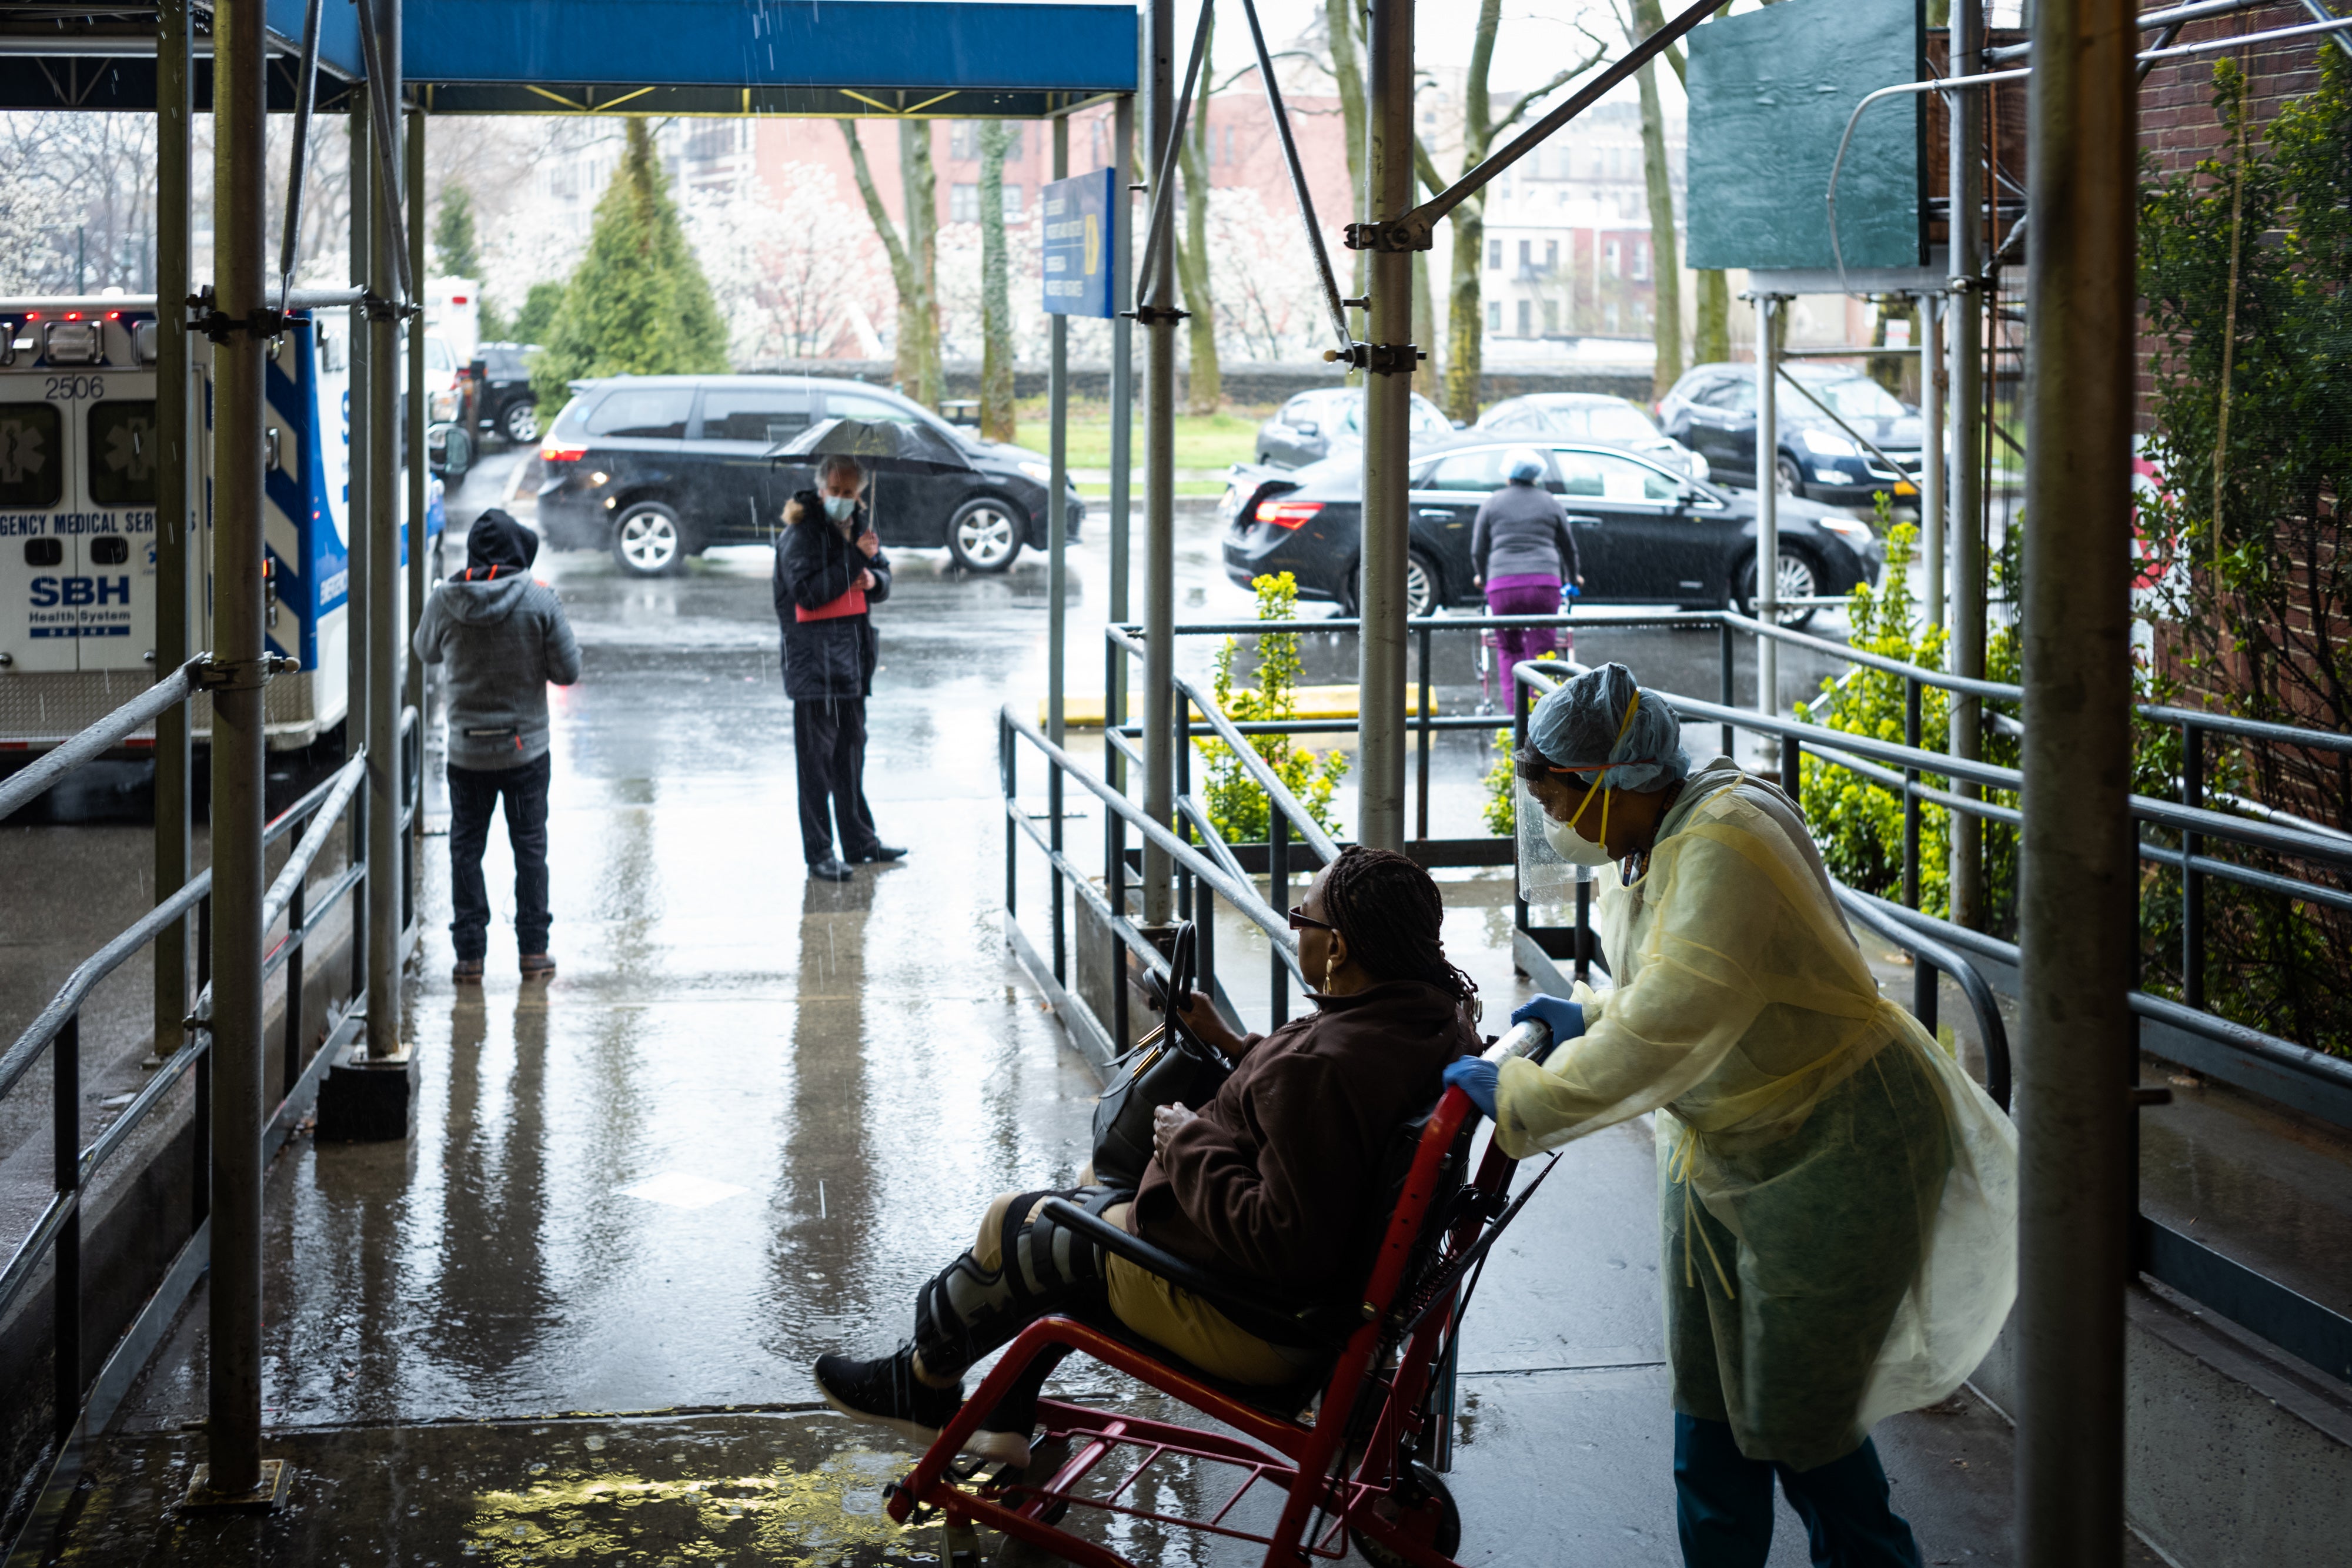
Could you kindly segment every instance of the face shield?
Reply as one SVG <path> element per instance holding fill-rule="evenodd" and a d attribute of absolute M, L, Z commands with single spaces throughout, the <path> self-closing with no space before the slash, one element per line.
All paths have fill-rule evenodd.
<path fill-rule="evenodd" d="M 1561 855 L 1552 840 L 1569 842 L 1561 834 L 1561 824 L 1551 822 L 1524 775 L 1514 782 L 1517 856 L 1520 895 L 1532 904 L 1557 903 L 1570 897 L 1576 883 L 1591 881 L 1593 866 Z"/>

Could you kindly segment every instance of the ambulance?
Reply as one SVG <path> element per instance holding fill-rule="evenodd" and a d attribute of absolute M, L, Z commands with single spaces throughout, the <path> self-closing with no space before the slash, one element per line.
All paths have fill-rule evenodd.
<path fill-rule="evenodd" d="M 156 313 L 152 297 L 0 299 L 0 752 L 39 752 L 75 734 L 133 696 L 156 678 Z M 265 514 L 268 648 L 299 662 L 265 688 L 265 729 L 273 750 L 306 747 L 341 721 L 346 708 L 350 417 L 348 315 L 339 311 L 298 313 L 266 358 Z M 191 454 L 195 535 L 190 570 L 190 650 L 210 647 L 212 345 L 192 335 L 191 398 L 198 431 Z M 425 549 L 436 549 L 445 517 L 441 483 L 428 481 Z M 404 523 L 396 612 L 405 625 L 406 528 Z M 209 735 L 209 699 L 199 694 L 192 705 L 195 735 Z"/>

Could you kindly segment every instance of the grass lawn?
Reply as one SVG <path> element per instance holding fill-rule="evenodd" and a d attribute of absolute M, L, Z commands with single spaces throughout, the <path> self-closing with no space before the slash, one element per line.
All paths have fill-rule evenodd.
<path fill-rule="evenodd" d="M 1181 469 L 1216 469 L 1254 459 L 1255 432 L 1270 410 L 1240 407 L 1204 416 L 1179 413 L 1174 420 L 1174 465 Z M 1109 465 L 1111 423 L 1108 402 L 1072 402 L 1069 413 L 1067 461 L 1072 468 L 1104 468 Z M 1043 450 L 1047 437 L 1047 408 L 1043 398 L 1023 402 L 1018 410 L 1021 444 Z M 1139 402 L 1134 411 L 1132 448 L 1139 468 L 1143 432 L 1143 413 Z"/>

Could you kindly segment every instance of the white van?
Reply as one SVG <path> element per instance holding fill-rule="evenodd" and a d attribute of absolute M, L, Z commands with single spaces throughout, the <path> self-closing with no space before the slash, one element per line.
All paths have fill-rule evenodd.
<path fill-rule="evenodd" d="M 47 749 L 129 700 L 155 678 L 155 301 L 151 298 L 0 300 L 0 751 Z M 339 310 L 316 320 L 299 311 L 267 359 L 265 525 L 268 556 L 267 646 L 300 663 L 265 689 L 266 734 L 272 748 L 306 747 L 345 714 L 349 473 L 348 325 Z M 199 412 L 199 438 L 191 444 L 199 537 L 190 575 L 192 649 L 210 644 L 211 344 L 191 337 L 192 405 Z M 428 483 L 427 548 L 437 539 L 444 520 L 441 485 Z M 209 700 L 199 695 L 193 706 L 195 734 L 209 734 Z M 404 624 L 404 570 L 395 590 Z"/>

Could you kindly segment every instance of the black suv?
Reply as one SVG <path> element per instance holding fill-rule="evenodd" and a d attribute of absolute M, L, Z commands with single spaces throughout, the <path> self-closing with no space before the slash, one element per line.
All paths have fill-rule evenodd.
<path fill-rule="evenodd" d="M 486 341 L 478 346 L 471 367 L 478 387 L 477 413 L 479 428 L 498 435 L 511 445 L 526 445 L 538 441 L 541 432 L 536 399 L 530 379 L 529 359 L 539 351 L 539 345 Z"/>
<path fill-rule="evenodd" d="M 1024 547 L 1046 548 L 1048 464 L 1038 453 L 980 438 L 894 392 L 856 382 L 799 377 L 715 376 L 619 377 L 578 387 L 540 446 L 546 476 L 538 493 L 540 531 L 559 549 L 610 549 L 624 570 L 642 577 L 670 573 L 709 545 L 772 542 L 791 494 L 815 486 L 809 465 L 771 463 L 767 452 L 819 420 L 835 417 L 930 425 L 964 453 L 972 470 L 935 476 L 880 475 L 870 491 L 877 530 L 889 548 L 946 548 L 960 566 L 981 573 L 1003 571 Z M 1071 485 L 1066 492 L 1067 539 L 1077 540 L 1085 507 Z"/>

